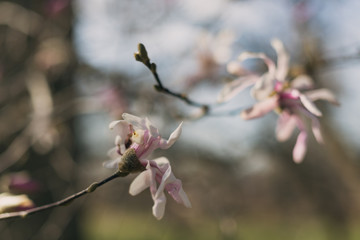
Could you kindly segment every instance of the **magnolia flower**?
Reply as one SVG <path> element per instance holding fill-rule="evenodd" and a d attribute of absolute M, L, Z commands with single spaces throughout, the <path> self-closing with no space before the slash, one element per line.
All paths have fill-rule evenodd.
<path fill-rule="evenodd" d="M 129 114 L 122 114 L 123 120 L 115 121 L 110 124 L 110 128 L 117 130 L 118 134 L 115 139 L 115 145 L 117 146 L 109 151 L 109 156 L 113 159 L 104 163 L 105 167 L 127 168 L 130 158 L 132 167 L 137 164 L 141 165 L 134 170 L 143 170 L 131 185 L 129 191 L 131 195 L 136 195 L 149 186 L 151 194 L 154 201 L 153 214 L 157 219 L 161 219 L 164 214 L 166 199 L 164 193 L 164 189 L 179 203 L 183 204 L 187 207 L 191 207 L 190 201 L 182 188 L 181 180 L 176 179 L 166 158 L 160 158 L 153 160 L 149 160 L 148 157 L 156 148 L 166 149 L 172 146 L 179 137 L 181 133 L 182 122 L 174 131 L 167 140 L 161 137 L 158 130 L 147 118 L 143 119 Z M 135 154 L 135 160 L 133 156 Z"/>
<path fill-rule="evenodd" d="M 198 67 L 197 71 L 189 76 L 186 80 L 186 87 L 190 88 L 204 80 L 211 81 L 218 79 L 220 71 L 220 66 L 221 66 L 228 61 L 231 55 L 231 46 L 234 41 L 234 34 L 229 30 L 223 30 L 215 35 L 205 31 L 201 33 L 199 37 L 196 45 L 197 59 L 198 63 Z"/>
<path fill-rule="evenodd" d="M 277 65 L 262 53 L 246 53 L 241 55 L 239 59 L 244 60 L 248 58 L 262 58 L 268 67 L 268 71 L 261 76 L 251 73 L 236 80 L 226 86 L 220 96 L 220 101 L 227 101 L 248 86 L 253 85 L 252 94 L 259 102 L 252 107 L 243 111 L 240 115 L 246 120 L 257 118 L 262 116 L 273 110 L 279 113 L 279 117 L 276 130 L 277 140 L 282 141 L 289 139 L 296 126 L 300 130 L 293 152 L 293 158 L 296 163 L 300 163 L 304 158 L 307 148 L 306 144 L 307 138 L 307 134 L 305 118 L 309 118 L 311 121 L 312 131 L 317 141 L 321 144 L 323 141 L 320 129 L 320 124 L 318 119 L 322 114 L 319 109 L 315 106 L 314 101 L 319 100 L 326 100 L 337 105 L 338 103 L 334 95 L 328 89 L 321 89 L 302 92 L 304 90 L 308 90 L 313 87 L 313 83 L 310 77 L 302 74 L 289 83 L 286 78 L 289 67 L 289 58 L 282 43 L 278 40 L 273 40 L 272 44 L 278 56 Z M 232 63 L 229 67 L 232 72 L 239 71 L 239 66 Z"/>

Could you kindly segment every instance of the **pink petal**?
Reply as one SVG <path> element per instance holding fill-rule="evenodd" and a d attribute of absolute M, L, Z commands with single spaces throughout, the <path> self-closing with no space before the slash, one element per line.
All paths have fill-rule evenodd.
<path fill-rule="evenodd" d="M 241 113 L 241 117 L 246 120 L 252 119 L 264 116 L 264 115 L 278 107 L 278 98 L 277 96 L 273 96 L 273 97 L 267 99 L 263 101 L 257 103 L 253 105 L 254 106 L 250 108 L 245 110 Z"/>
<path fill-rule="evenodd" d="M 240 92 L 246 88 L 252 85 L 257 81 L 261 79 L 258 76 L 254 75 L 248 75 L 250 76 L 241 77 L 225 85 L 218 97 L 217 102 L 222 103 L 220 102 L 225 102 L 229 100 L 235 96 Z"/>
<path fill-rule="evenodd" d="M 282 42 L 278 39 L 273 39 L 275 40 L 272 40 L 271 44 L 275 50 L 277 54 L 277 62 L 276 79 L 279 81 L 285 81 L 285 79 L 288 73 L 289 63 L 289 57 Z"/>
<path fill-rule="evenodd" d="M 340 105 L 340 104 L 333 93 L 330 90 L 326 89 L 318 89 L 316 90 L 308 91 L 304 93 L 311 101 L 321 100 L 325 100 L 335 105 Z"/>
<path fill-rule="evenodd" d="M 153 160 L 162 171 L 166 171 L 162 177 L 160 185 L 157 192 L 156 196 L 165 189 L 172 196 L 175 201 L 179 203 L 184 205 L 189 208 L 191 207 L 191 203 L 183 189 L 182 186 L 181 180 L 177 179 L 173 173 L 169 164 L 168 158 L 162 157 L 154 160 Z"/>
<path fill-rule="evenodd" d="M 163 149 L 166 149 L 171 147 L 176 141 L 180 136 L 182 131 L 182 126 L 183 122 L 181 122 L 177 128 L 173 131 L 168 140 L 162 139 L 160 140 L 159 147 Z"/>
<path fill-rule="evenodd" d="M 292 133 L 296 126 L 296 118 L 284 111 L 285 112 L 282 112 L 279 118 L 277 123 L 276 132 L 277 140 L 280 141 L 285 141 L 289 139 Z"/>
<path fill-rule="evenodd" d="M 307 148 L 306 143 L 307 139 L 307 135 L 306 131 L 301 131 L 299 135 L 298 136 L 296 143 L 293 150 L 293 158 L 295 163 L 301 163 L 306 153 Z"/>
<path fill-rule="evenodd" d="M 300 94 L 300 99 L 305 108 L 310 112 L 316 116 L 322 116 L 322 113 L 320 111 L 315 105 L 306 95 L 302 94 Z"/>
<path fill-rule="evenodd" d="M 169 183 L 167 184 L 165 188 L 168 192 L 173 198 L 177 203 L 182 204 L 189 208 L 191 207 L 191 205 L 190 201 L 187 196 L 182 187 L 182 184 L 180 180 L 175 178 L 175 176 L 173 176 L 173 180 Z"/>

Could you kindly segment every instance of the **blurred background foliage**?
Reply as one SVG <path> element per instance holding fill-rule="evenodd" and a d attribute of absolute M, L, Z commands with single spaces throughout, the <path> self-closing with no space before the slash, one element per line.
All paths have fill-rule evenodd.
<path fill-rule="evenodd" d="M 107 150 L 113 146 L 113 135 L 108 129 L 109 122 L 119 118 L 123 112 L 149 117 L 166 137 L 180 121 L 185 120 L 182 138 L 169 151 L 157 151 L 153 156 L 165 156 L 169 158 L 177 177 L 181 179 L 193 206 L 188 210 L 169 199 L 164 219 L 158 222 L 151 214 L 152 201 L 148 191 L 132 198 L 128 193 L 128 187 L 134 176 L 116 180 L 102 187 L 92 194 L 69 205 L 33 215 L 26 218 L 0 222 L 0 239 L 268 239 L 360 239 L 359 163 L 360 129 L 358 125 L 360 100 L 359 67 L 360 32 L 358 27 L 360 3 L 355 0 L 332 1 L 282 0 L 271 1 L 257 0 L 183 0 L 122 1 L 110 0 L 56 0 L 18 1 L 0 1 L 0 152 L 1 192 L 26 193 L 37 206 L 61 199 L 111 174 L 112 170 L 102 168 Z M 235 115 L 225 113 L 232 109 L 243 108 L 252 104 L 253 100 L 244 93 L 204 118 L 192 121 L 185 117 L 198 113 L 198 109 L 186 105 L 178 100 L 154 91 L 152 75 L 132 57 L 138 42 L 146 44 L 151 59 L 158 65 L 158 71 L 165 85 L 176 92 L 184 92 L 197 101 L 213 104 L 223 84 L 234 78 L 226 72 L 226 63 L 234 59 L 243 51 L 264 52 L 275 60 L 275 53 L 270 46 L 270 40 L 275 37 L 282 39 L 291 57 L 291 77 L 303 73 L 309 74 L 319 87 L 331 88 L 337 95 L 342 105 L 338 108 L 319 103 L 324 115 L 320 120 L 326 144 L 320 145 L 311 137 L 307 156 L 300 166 L 293 163 L 291 153 L 295 138 L 283 143 L 277 143 L 274 133 L 276 114 L 271 114 L 262 119 L 246 122 Z M 265 68 L 257 62 L 250 62 L 250 66 L 260 72 Z"/>

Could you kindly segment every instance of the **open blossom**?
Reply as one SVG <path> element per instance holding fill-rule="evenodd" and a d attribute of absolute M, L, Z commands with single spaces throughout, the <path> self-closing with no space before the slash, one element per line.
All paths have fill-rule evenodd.
<path fill-rule="evenodd" d="M 122 114 L 123 120 L 115 121 L 110 124 L 110 128 L 116 130 L 118 135 L 116 136 L 115 143 L 116 147 L 109 151 L 109 156 L 113 159 L 104 163 L 104 167 L 109 167 L 120 168 L 132 154 L 136 156 L 134 161 L 140 162 L 140 168 L 135 170 L 143 170 L 134 180 L 130 187 L 129 191 L 131 195 L 136 195 L 145 189 L 149 187 L 154 202 L 153 213 L 157 219 L 161 219 L 164 215 L 166 199 L 164 192 L 165 189 L 178 203 L 184 204 L 187 207 L 191 207 L 190 202 L 182 187 L 182 182 L 173 175 L 169 161 L 165 157 L 151 160 L 147 157 L 157 148 L 166 149 L 172 146 L 179 137 L 181 133 L 181 123 L 170 136 L 168 140 L 161 137 L 157 128 L 153 126 L 151 122 L 147 118 L 143 119 L 126 113 Z"/>
<path fill-rule="evenodd" d="M 279 113 L 279 117 L 276 130 L 277 140 L 282 141 L 288 140 L 296 127 L 300 130 L 293 152 L 293 158 L 296 163 L 300 163 L 303 159 L 306 153 L 307 148 L 306 144 L 308 135 L 306 128 L 306 123 L 305 118 L 310 119 L 312 131 L 317 141 L 322 144 L 322 137 L 318 117 L 322 115 L 319 109 L 315 106 L 314 101 L 319 100 L 326 100 L 334 104 L 338 104 L 336 98 L 328 89 L 308 90 L 314 87 L 311 78 L 302 74 L 290 82 L 286 78 L 289 68 L 288 66 L 289 58 L 282 43 L 278 40 L 275 40 L 271 42 L 278 56 L 277 67 L 273 61 L 261 53 L 246 53 L 240 56 L 242 60 L 249 58 L 262 58 L 268 67 L 268 71 L 261 76 L 251 73 L 236 80 L 225 87 L 220 96 L 220 101 L 227 101 L 247 87 L 253 85 L 252 94 L 259 102 L 254 105 L 250 108 L 245 110 L 240 115 L 246 120 L 257 118 L 263 116 L 273 110 Z M 231 70 L 235 70 L 237 66 L 232 65 Z"/>

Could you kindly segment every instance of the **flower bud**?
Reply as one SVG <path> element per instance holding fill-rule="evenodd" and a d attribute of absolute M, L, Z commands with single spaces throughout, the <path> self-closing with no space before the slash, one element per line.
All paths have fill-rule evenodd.
<path fill-rule="evenodd" d="M 146 170 L 145 169 L 145 168 L 141 163 L 136 155 L 136 153 L 134 149 L 132 148 L 130 148 L 126 150 L 122 157 L 118 167 L 120 172 L 131 173 L 142 171 Z"/>

